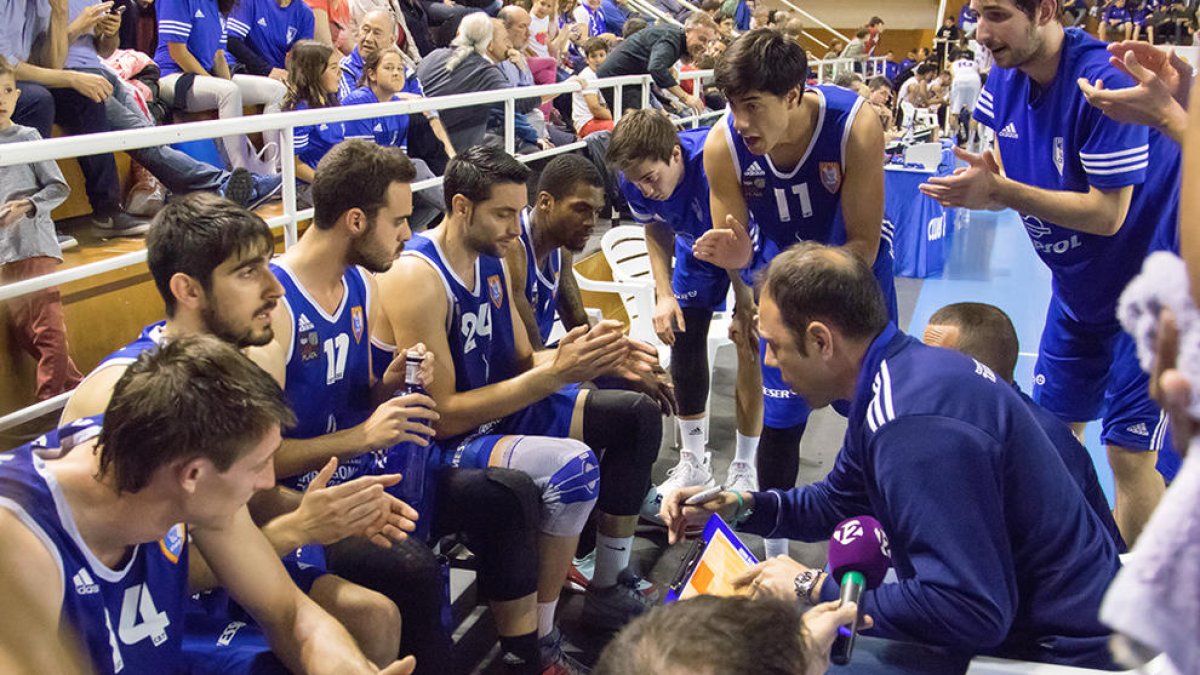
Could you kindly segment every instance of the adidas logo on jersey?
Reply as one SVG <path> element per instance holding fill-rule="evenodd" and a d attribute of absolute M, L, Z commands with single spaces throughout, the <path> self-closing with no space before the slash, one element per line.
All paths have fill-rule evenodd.
<path fill-rule="evenodd" d="M 376 123 L 373 129 L 374 132 L 378 133 L 382 133 L 383 129 L 381 123 Z"/>
<path fill-rule="evenodd" d="M 303 312 L 300 316 L 298 323 L 298 330 L 302 332 L 314 330 L 314 326 L 310 320 L 309 320 Z"/>
<path fill-rule="evenodd" d="M 1013 139 L 1019 139 L 1019 135 L 1015 127 L 1014 123 L 1011 122 L 1003 128 L 998 134 L 999 137 Z"/>
<path fill-rule="evenodd" d="M 84 595 L 96 594 L 101 591 L 87 570 L 82 568 L 73 576 L 73 582 L 77 594 Z"/>
<path fill-rule="evenodd" d="M 765 175 L 764 171 L 757 162 L 754 162 L 749 166 L 744 175 L 747 177 L 761 177 Z"/>
<path fill-rule="evenodd" d="M 260 17 L 257 21 L 256 23 L 260 26 L 266 28 L 268 25 L 266 20 L 265 17 Z"/>
<path fill-rule="evenodd" d="M 206 17 L 202 11 L 203 10 L 198 9 L 197 10 L 194 15 L 194 18 L 202 19 Z"/>
<path fill-rule="evenodd" d="M 1137 424 L 1127 427 L 1126 431 L 1139 436 L 1148 437 L 1150 434 L 1147 425 L 1144 423 L 1137 423 Z"/>

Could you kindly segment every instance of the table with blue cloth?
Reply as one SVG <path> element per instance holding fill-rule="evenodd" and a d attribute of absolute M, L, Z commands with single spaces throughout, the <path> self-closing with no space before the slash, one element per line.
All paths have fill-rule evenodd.
<path fill-rule="evenodd" d="M 922 278 L 938 276 L 942 273 L 948 249 L 948 236 L 953 228 L 954 212 L 941 206 L 937 201 L 921 193 L 918 188 L 931 177 L 951 175 L 957 163 L 952 148 L 943 142 L 942 160 L 935 172 L 923 168 L 892 164 L 885 167 L 885 219 L 894 225 L 893 245 L 895 258 L 895 276 Z"/>

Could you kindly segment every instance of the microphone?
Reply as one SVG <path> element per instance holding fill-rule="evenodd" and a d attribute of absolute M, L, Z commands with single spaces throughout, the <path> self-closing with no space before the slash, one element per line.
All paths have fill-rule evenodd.
<path fill-rule="evenodd" d="M 842 605 L 851 602 L 859 603 L 863 591 L 878 587 L 882 583 L 891 564 L 890 548 L 886 534 L 878 521 L 871 516 L 860 516 L 845 520 L 836 527 L 829 544 L 829 564 L 834 578 L 839 579 L 841 588 L 840 601 Z M 859 613 L 849 625 L 840 627 L 830 655 L 831 662 L 838 665 L 847 665 L 850 660 L 861 615 L 861 607 Z"/>

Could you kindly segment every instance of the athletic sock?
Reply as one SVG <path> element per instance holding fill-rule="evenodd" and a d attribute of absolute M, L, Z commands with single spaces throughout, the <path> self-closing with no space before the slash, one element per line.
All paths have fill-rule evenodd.
<path fill-rule="evenodd" d="M 538 643 L 538 637 L 536 633 L 529 633 L 524 635 L 507 637 L 501 636 L 499 640 L 505 663 L 511 669 L 507 672 L 518 673 L 522 675 L 542 673 L 541 654 Z"/>
<path fill-rule="evenodd" d="M 596 563 L 591 585 L 598 589 L 608 588 L 616 584 L 619 573 L 629 565 L 634 537 L 609 537 L 598 533 L 596 539 Z"/>
<path fill-rule="evenodd" d="M 705 450 L 705 441 L 704 430 L 707 414 L 697 419 L 691 420 L 678 419 L 678 423 L 681 433 L 681 454 L 686 453 L 690 454 L 698 461 L 702 461 Z"/>
<path fill-rule="evenodd" d="M 548 602 L 538 602 L 537 607 L 538 627 L 537 638 L 543 638 L 553 632 L 556 609 L 558 598 Z"/>
<path fill-rule="evenodd" d="M 737 431 L 736 436 L 735 454 L 734 461 L 741 461 L 753 465 L 755 464 L 756 456 L 760 436 L 747 436 Z"/>
<path fill-rule="evenodd" d="M 788 555 L 788 549 L 789 539 L 764 539 L 765 556 L 767 560 L 782 555 Z"/>

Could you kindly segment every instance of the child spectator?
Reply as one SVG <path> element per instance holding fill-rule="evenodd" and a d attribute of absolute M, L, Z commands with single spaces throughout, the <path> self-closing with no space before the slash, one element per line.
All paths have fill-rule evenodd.
<path fill-rule="evenodd" d="M 55 161 L 45 160 L 39 162 L 6 166 L 0 173 L 0 283 L 7 284 L 48 274 L 62 261 L 62 253 L 50 214 L 70 194 L 67 184 Z M 83 377 L 69 356 L 61 297 L 57 287 L 50 287 L 6 301 L 9 325 L 20 347 L 36 359 L 36 399 L 43 400 L 73 389 Z M 0 57 L 0 144 L 38 140 L 42 137 L 36 129 L 15 124 L 11 120 L 19 96 L 13 67 Z"/>
<path fill-rule="evenodd" d="M 228 16 L 226 23 L 229 50 L 246 69 L 249 74 L 281 79 L 286 78 L 286 61 L 288 52 L 297 41 L 314 38 L 315 24 L 314 13 L 304 2 L 279 0 L 239 0 Z"/>
<path fill-rule="evenodd" d="M 612 113 L 606 106 L 603 98 L 598 90 L 590 89 L 572 94 L 573 106 L 572 120 L 577 133 L 581 139 L 595 132 L 605 130 L 611 131 L 613 127 Z M 606 59 L 608 52 L 608 44 L 603 38 L 593 37 L 585 43 L 585 54 L 588 65 L 578 74 L 583 80 L 590 82 L 598 79 L 595 71 Z"/>
<path fill-rule="evenodd" d="M 340 64 L 341 54 L 329 46 L 315 41 L 306 40 L 298 43 L 293 47 L 288 74 L 288 91 L 283 103 L 284 110 L 300 110 L 338 106 L 337 94 L 340 75 Z M 331 121 L 315 125 L 295 126 L 293 130 L 296 175 L 305 185 L 300 189 L 306 193 L 315 176 L 315 169 L 318 163 L 330 149 L 344 139 L 343 122 Z"/>

